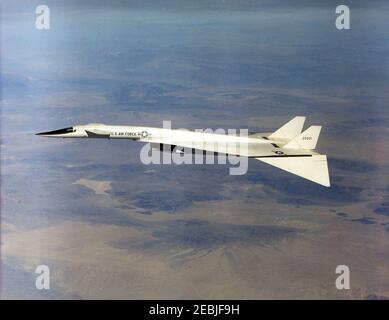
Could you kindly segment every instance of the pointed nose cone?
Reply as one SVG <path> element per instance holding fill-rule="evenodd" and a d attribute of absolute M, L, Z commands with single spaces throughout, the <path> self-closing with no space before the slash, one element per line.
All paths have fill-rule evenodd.
<path fill-rule="evenodd" d="M 41 133 L 37 133 L 34 135 L 46 137 L 52 137 L 56 135 L 54 134 L 49 133 L 51 132 L 39 132 Z"/>
<path fill-rule="evenodd" d="M 49 137 L 66 137 L 67 134 L 72 133 L 74 132 L 73 127 L 67 127 L 69 128 L 65 128 L 57 130 L 45 132 L 37 133 L 34 135 Z"/>

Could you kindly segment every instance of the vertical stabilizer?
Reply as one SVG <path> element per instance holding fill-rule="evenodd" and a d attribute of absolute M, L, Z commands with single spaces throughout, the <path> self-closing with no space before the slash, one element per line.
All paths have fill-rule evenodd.
<path fill-rule="evenodd" d="M 276 131 L 269 136 L 268 138 L 273 139 L 288 139 L 288 140 L 292 139 L 301 133 L 306 117 L 302 116 L 297 116 L 284 125 Z"/>
<path fill-rule="evenodd" d="M 300 149 L 311 150 L 315 149 L 320 134 L 321 128 L 321 126 L 311 126 L 306 130 L 302 133 L 283 146 L 283 148 L 290 149 Z"/>

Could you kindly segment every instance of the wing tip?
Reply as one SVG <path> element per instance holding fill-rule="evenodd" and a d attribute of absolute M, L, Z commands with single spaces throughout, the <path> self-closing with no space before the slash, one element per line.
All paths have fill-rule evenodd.
<path fill-rule="evenodd" d="M 329 173 L 326 155 L 317 154 L 310 157 L 299 158 L 289 157 L 262 158 L 256 158 L 256 159 L 269 164 L 278 168 L 286 171 L 295 175 L 321 185 L 325 187 L 331 187 Z"/>

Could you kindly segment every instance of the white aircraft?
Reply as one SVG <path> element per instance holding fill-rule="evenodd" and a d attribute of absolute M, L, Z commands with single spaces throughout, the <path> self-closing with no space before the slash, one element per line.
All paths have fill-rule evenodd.
<path fill-rule="evenodd" d="M 330 184 L 326 155 L 320 154 L 314 151 L 320 134 L 321 126 L 311 126 L 302 133 L 305 117 L 297 116 L 273 133 L 253 133 L 245 136 L 191 131 L 149 127 L 133 126 L 122 126 L 99 124 L 78 125 L 53 131 L 38 133 L 39 136 L 61 138 L 93 138 L 126 139 L 149 143 L 154 147 L 170 146 L 171 150 L 182 153 L 191 150 L 201 150 L 205 152 L 212 152 L 254 158 L 261 161 L 329 188 Z"/>

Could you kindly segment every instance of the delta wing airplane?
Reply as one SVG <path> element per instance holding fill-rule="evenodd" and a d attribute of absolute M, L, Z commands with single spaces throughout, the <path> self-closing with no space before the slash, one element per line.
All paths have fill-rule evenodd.
<path fill-rule="evenodd" d="M 91 138 L 128 139 L 148 143 L 154 148 L 162 149 L 163 146 L 170 146 L 170 150 L 182 153 L 195 150 L 253 158 L 329 188 L 330 184 L 326 155 L 320 154 L 314 151 L 320 134 L 321 126 L 312 126 L 302 132 L 305 117 L 299 116 L 294 118 L 273 133 L 252 133 L 245 136 L 240 135 L 222 134 L 182 130 L 135 126 L 122 126 L 99 124 L 75 125 L 75 126 L 53 131 L 37 133 L 38 136 L 61 138 Z"/>

